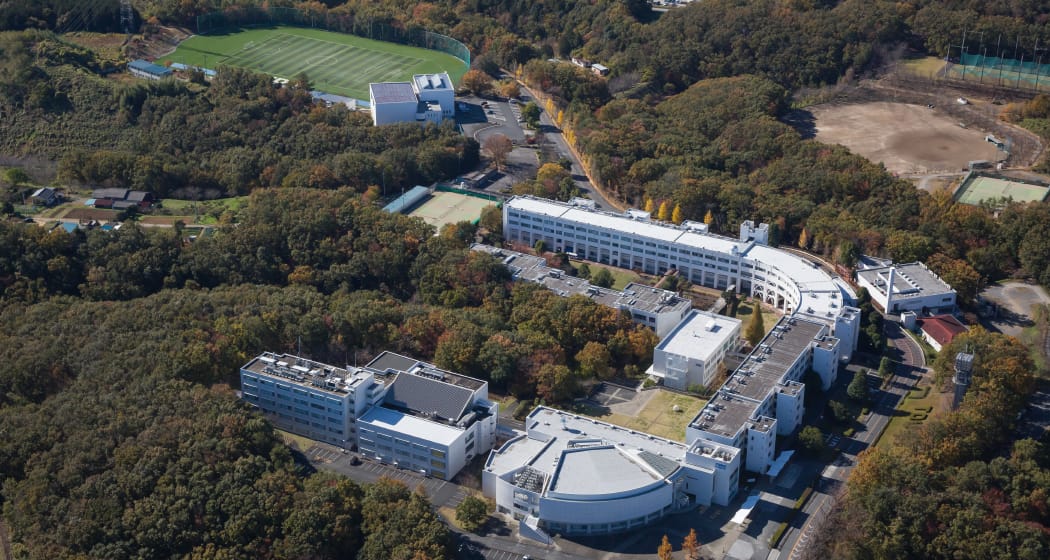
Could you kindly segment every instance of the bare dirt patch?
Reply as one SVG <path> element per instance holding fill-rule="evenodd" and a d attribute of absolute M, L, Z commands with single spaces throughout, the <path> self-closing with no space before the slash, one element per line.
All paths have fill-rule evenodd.
<path fill-rule="evenodd" d="M 111 210 L 90 208 L 71 208 L 61 217 L 65 219 L 87 220 L 108 221 L 115 220 L 119 212 Z"/>
<path fill-rule="evenodd" d="M 873 102 L 857 104 L 831 104 L 815 106 L 808 109 L 814 118 L 817 140 L 831 144 L 840 144 L 873 161 L 883 163 L 890 172 L 906 175 L 958 171 L 966 167 L 970 160 L 984 160 L 997 161 L 1006 156 L 992 144 L 985 141 L 985 133 L 973 128 L 965 128 L 956 120 L 934 108 L 911 104 L 887 102 Z"/>

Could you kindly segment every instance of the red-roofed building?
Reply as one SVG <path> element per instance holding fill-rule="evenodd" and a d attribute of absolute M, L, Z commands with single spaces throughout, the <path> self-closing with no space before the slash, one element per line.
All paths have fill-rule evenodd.
<path fill-rule="evenodd" d="M 933 348 L 939 352 L 943 346 L 947 345 L 957 336 L 968 331 L 968 328 L 952 315 L 944 314 L 918 319 L 917 324 L 921 332 L 923 337 Z"/>

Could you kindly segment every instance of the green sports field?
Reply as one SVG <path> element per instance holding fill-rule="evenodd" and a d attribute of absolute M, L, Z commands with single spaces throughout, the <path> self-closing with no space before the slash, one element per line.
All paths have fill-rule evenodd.
<path fill-rule="evenodd" d="M 966 182 L 960 186 L 959 191 L 956 195 L 958 202 L 965 204 L 976 205 L 983 201 L 1009 197 L 1018 202 L 1026 202 L 1041 201 L 1045 199 L 1048 193 L 1047 187 L 991 177 L 973 176 Z"/>
<path fill-rule="evenodd" d="M 247 68 L 278 77 L 290 79 L 305 71 L 315 89 L 368 101 L 368 84 L 372 82 L 407 81 L 415 74 L 447 71 L 455 83 L 466 70 L 464 62 L 442 52 L 372 40 L 351 35 L 306 28 L 280 26 L 242 30 L 192 37 L 181 43 L 175 51 L 159 60 L 214 69 L 223 65 Z"/>

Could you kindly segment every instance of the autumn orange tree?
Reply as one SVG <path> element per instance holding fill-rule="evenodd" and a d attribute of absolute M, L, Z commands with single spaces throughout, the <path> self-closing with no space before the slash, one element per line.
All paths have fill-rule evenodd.
<path fill-rule="evenodd" d="M 657 552 L 659 560 L 672 560 L 673 558 L 672 554 L 673 550 L 672 546 L 669 541 L 667 535 L 663 535 L 661 543 L 658 548 Z"/>
<path fill-rule="evenodd" d="M 700 544 L 698 540 L 695 528 L 691 528 L 690 531 L 684 539 L 682 545 L 682 549 L 685 553 L 688 560 L 696 560 L 699 556 L 699 552 Z"/>

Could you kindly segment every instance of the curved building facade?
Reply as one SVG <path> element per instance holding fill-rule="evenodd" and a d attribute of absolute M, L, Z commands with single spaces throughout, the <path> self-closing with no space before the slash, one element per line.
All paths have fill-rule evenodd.
<path fill-rule="evenodd" d="M 563 251 L 597 262 L 658 275 L 673 269 L 695 284 L 721 290 L 732 287 L 739 293 L 757 298 L 789 315 L 797 314 L 829 324 L 835 336 L 843 340 L 843 357 L 848 359 L 855 347 L 860 324 L 853 319 L 855 294 L 845 281 L 831 276 L 814 263 L 787 251 L 767 246 L 768 226 L 744 222 L 738 239 L 709 234 L 706 224 L 686 221 L 679 226 L 653 221 L 647 212 L 631 210 L 621 214 L 598 211 L 590 201 L 579 199 L 567 203 L 520 195 L 509 200 L 503 207 L 503 228 L 505 240 L 531 246 L 541 239 L 554 251 Z"/>
<path fill-rule="evenodd" d="M 691 446 L 546 407 L 539 407 L 526 418 L 526 434 L 511 440 L 490 454 L 482 476 L 484 494 L 496 499 L 498 510 L 542 531 L 566 535 L 594 535 L 620 532 L 652 523 L 669 513 L 702 504 L 726 504 L 735 492 L 741 462 L 734 450 L 706 440 Z"/>

